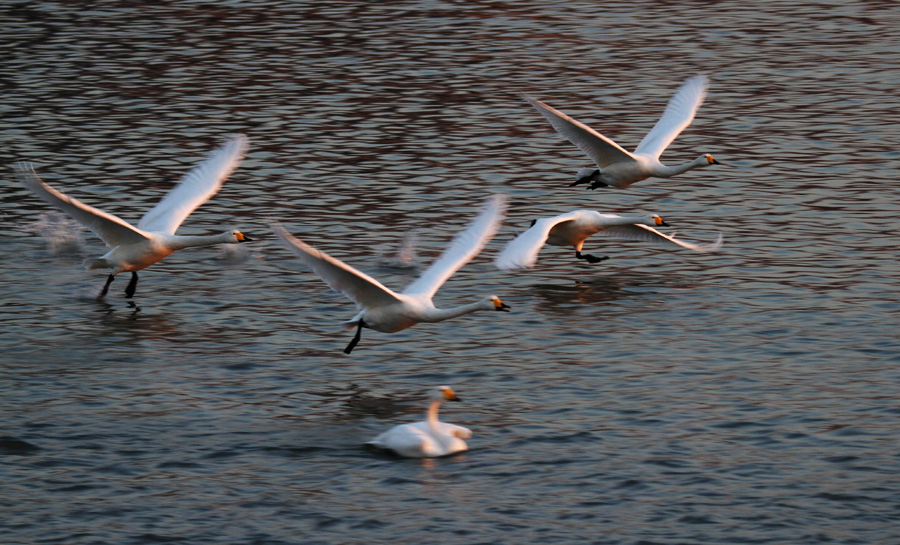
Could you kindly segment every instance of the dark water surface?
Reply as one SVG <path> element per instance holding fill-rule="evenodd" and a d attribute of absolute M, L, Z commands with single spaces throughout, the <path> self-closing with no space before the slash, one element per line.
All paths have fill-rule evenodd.
<path fill-rule="evenodd" d="M 89 2 L 12 2 L 0 6 L 0 156 L 3 160 L 0 345 L 0 543 L 23 543 L 441 543 L 639 544 L 809 543 L 900 543 L 900 482 L 897 228 L 900 164 L 900 10 L 891 2 L 239 2 Z M 197 234 L 237 227 L 259 240 L 234 253 L 214 248 L 180 252 L 143 272 L 133 307 L 122 295 L 126 277 L 118 279 L 105 303 L 92 300 L 105 274 L 83 272 L 80 259 L 106 252 L 94 235 L 52 224 L 45 205 L 15 183 L 10 165 L 29 159 L 50 184 L 134 222 L 189 168 L 236 131 L 251 137 L 250 154 L 216 197 L 192 214 L 180 232 Z M 496 292 L 514 312 L 483 313 L 390 335 L 367 331 L 352 357 L 340 353 L 351 336 L 337 326 L 356 311 L 272 240 L 266 223 L 276 218 L 298 236 L 400 289 L 418 274 L 383 262 L 415 231 L 419 262 L 426 266 L 494 191 L 510 195 L 510 213 L 498 237 L 440 290 L 435 302 L 448 307 Z M 711 90 L 693 125 L 662 156 L 673 165 L 707 152 L 735 166 L 697 170 L 670 180 L 648 180 L 623 191 L 568 188 L 576 170 L 590 163 L 515 93 L 528 91 L 634 149 L 684 79 L 700 72 L 711 77 Z M 685 240 L 708 241 L 723 232 L 723 251 L 705 255 L 591 238 L 584 250 L 612 256 L 596 267 L 573 262 L 570 250 L 546 247 L 536 270 L 504 274 L 490 264 L 499 248 L 533 219 L 579 208 L 618 213 L 659 212 Z M 399 460 L 363 450 L 362 443 L 395 423 L 421 419 L 426 387 L 453 384 L 466 402 L 444 408 L 443 417 L 474 430 L 468 454 L 437 460 Z"/>

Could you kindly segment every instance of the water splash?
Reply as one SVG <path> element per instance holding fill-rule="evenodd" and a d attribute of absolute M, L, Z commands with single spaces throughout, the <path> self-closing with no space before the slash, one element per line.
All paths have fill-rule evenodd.
<path fill-rule="evenodd" d="M 34 233 L 43 238 L 48 248 L 53 254 L 60 255 L 78 254 L 82 252 L 84 247 L 83 228 L 79 223 L 60 212 L 52 210 L 44 213 L 33 223 L 26 226 L 24 230 Z"/>
<path fill-rule="evenodd" d="M 220 246 L 216 258 L 218 260 L 230 264 L 239 264 L 244 263 L 252 259 L 264 259 L 263 253 L 253 253 L 252 249 L 244 244 L 225 244 Z"/>
<path fill-rule="evenodd" d="M 416 250 L 418 235 L 417 231 L 410 231 L 405 234 L 398 248 L 395 253 L 385 252 L 381 252 L 378 257 L 378 262 L 384 266 L 401 269 L 416 269 L 419 265 L 419 261 Z"/>

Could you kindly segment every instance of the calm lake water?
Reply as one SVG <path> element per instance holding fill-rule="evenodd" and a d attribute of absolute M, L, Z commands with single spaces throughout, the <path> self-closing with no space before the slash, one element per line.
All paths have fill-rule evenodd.
<path fill-rule="evenodd" d="M 0 345 L 0 543 L 362 544 L 366 543 L 551 544 L 900 543 L 900 482 L 897 229 L 900 165 L 900 11 L 892 2 L 525 2 L 166 2 L 145 8 L 131 2 L 6 2 L 0 9 L 0 156 L 3 160 Z M 199 235 L 236 227 L 258 240 L 239 249 L 198 249 L 173 255 L 143 272 L 133 303 L 121 295 L 128 276 L 118 278 L 105 302 L 93 299 L 106 273 L 83 271 L 80 260 L 106 252 L 98 238 L 47 214 L 49 207 L 14 182 L 12 162 L 29 159 L 49 184 L 134 222 L 192 166 L 233 132 L 250 136 L 250 153 L 219 194 L 189 217 L 180 232 Z M 514 311 L 482 313 L 389 335 L 367 330 L 351 357 L 340 353 L 352 335 L 338 328 L 356 310 L 273 240 L 267 222 L 276 218 L 297 236 L 400 289 L 422 271 L 495 191 L 510 195 L 510 211 L 498 236 L 438 292 L 436 304 L 450 307 L 496 292 Z M 526 90 L 634 149 L 684 78 L 707 73 L 711 90 L 695 121 L 662 156 L 673 165 L 707 152 L 732 165 L 699 170 L 668 180 L 651 179 L 621 191 L 566 187 L 589 161 L 516 94 Z M 584 250 L 612 257 L 594 267 L 576 262 L 568 249 L 545 247 L 536 269 L 506 273 L 491 266 L 497 251 L 532 220 L 581 208 L 617 213 L 659 213 L 683 239 L 706 243 L 722 232 L 726 244 L 718 254 L 698 254 L 594 237 Z M 403 460 L 365 450 L 361 445 L 391 425 L 423 418 L 426 388 L 452 384 L 465 402 L 444 407 L 443 419 L 472 428 L 469 453 L 436 460 Z M 413 232 L 418 269 L 392 267 L 391 256 Z"/>

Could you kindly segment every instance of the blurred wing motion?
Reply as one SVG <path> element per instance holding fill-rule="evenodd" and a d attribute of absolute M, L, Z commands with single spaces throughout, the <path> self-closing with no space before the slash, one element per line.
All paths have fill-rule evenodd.
<path fill-rule="evenodd" d="M 708 82 L 706 76 L 696 76 L 687 80 L 669 102 L 662 116 L 650 132 L 644 137 L 635 150 L 635 154 L 644 154 L 657 158 L 685 128 L 689 126 L 693 120 L 696 112 L 704 100 L 707 92 Z"/>
<path fill-rule="evenodd" d="M 575 220 L 581 211 L 574 211 L 557 217 L 539 219 L 527 230 L 508 243 L 495 260 L 495 265 L 500 269 L 508 270 L 522 268 L 532 268 L 535 264 L 540 250 L 548 239 L 550 231 L 559 224 Z"/>
<path fill-rule="evenodd" d="M 291 235 L 279 225 L 271 224 L 273 231 L 299 259 L 312 268 L 314 272 L 334 290 L 343 294 L 362 308 L 392 304 L 398 301 L 396 294 L 373 278 L 334 258 L 308 245 Z"/>
<path fill-rule="evenodd" d="M 242 135 L 237 135 L 212 152 L 207 158 L 187 173 L 182 179 L 155 207 L 145 214 L 138 224 L 138 228 L 151 232 L 162 232 L 173 234 L 184 220 L 198 207 L 218 192 L 225 181 L 238 165 L 244 156 L 248 146 L 248 139 Z"/>
<path fill-rule="evenodd" d="M 20 162 L 15 166 L 18 180 L 27 188 L 45 201 L 61 210 L 82 224 L 89 229 L 111 247 L 138 243 L 149 239 L 144 233 L 118 217 L 88 205 L 74 198 L 67 196 L 44 183 L 36 173 L 30 163 Z"/>
<path fill-rule="evenodd" d="M 618 163 L 634 161 L 633 155 L 622 148 L 611 140 L 580 122 L 538 100 L 522 93 L 523 98 L 533 105 L 551 124 L 555 130 L 565 137 L 593 160 L 601 168 L 613 163 Z"/>
<path fill-rule="evenodd" d="M 506 200 L 503 195 L 495 195 L 488 200 L 485 207 L 476 219 L 468 226 L 466 230 L 458 234 L 444 253 L 416 280 L 405 289 L 403 295 L 425 295 L 430 299 L 446 280 L 481 251 L 487 242 L 494 236 L 505 214 Z"/>
<path fill-rule="evenodd" d="M 718 250 L 722 244 L 723 238 L 720 233 L 715 242 L 707 245 L 700 245 L 680 240 L 662 233 L 651 227 L 639 224 L 634 225 L 627 225 L 608 227 L 597 233 L 597 236 L 604 236 L 624 240 L 640 241 L 669 246 L 684 248 L 699 252 L 713 252 Z"/>

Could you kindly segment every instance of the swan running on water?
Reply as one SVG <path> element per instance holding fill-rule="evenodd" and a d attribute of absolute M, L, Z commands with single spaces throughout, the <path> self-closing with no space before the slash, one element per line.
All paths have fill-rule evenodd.
<path fill-rule="evenodd" d="M 131 272 L 131 279 L 125 290 L 126 297 L 133 297 L 138 280 L 137 272 L 155 263 L 177 250 L 223 243 L 238 243 L 251 240 L 236 229 L 219 235 L 197 236 L 182 236 L 174 234 L 180 224 L 198 207 L 218 192 L 225 180 L 237 166 L 245 154 L 248 143 L 246 137 L 238 135 L 225 143 L 184 176 L 181 182 L 166 195 L 155 207 L 145 214 L 136 227 L 116 216 L 102 211 L 53 189 L 41 180 L 30 163 L 22 162 L 15 165 L 19 182 L 39 197 L 66 213 L 89 229 L 110 247 L 110 251 L 99 258 L 84 259 L 86 269 L 111 268 L 115 270 L 109 276 L 98 298 L 104 298 L 116 275 L 122 272 Z"/>
<path fill-rule="evenodd" d="M 655 214 L 640 216 L 621 216 L 613 214 L 604 214 L 591 210 L 576 210 L 559 216 L 535 220 L 530 228 L 507 244 L 495 260 L 495 265 L 501 269 L 514 269 L 534 266 L 541 248 L 546 244 L 558 246 L 574 246 L 576 258 L 593 264 L 609 258 L 580 254 L 586 239 L 595 234 L 612 238 L 641 241 L 689 249 L 700 252 L 710 252 L 718 250 L 722 243 L 722 234 L 714 243 L 707 245 L 699 245 L 679 240 L 655 230 L 654 226 L 669 226 L 662 218 Z"/>
<path fill-rule="evenodd" d="M 416 280 L 401 293 L 394 292 L 373 278 L 295 238 L 279 225 L 271 225 L 275 234 L 282 239 L 291 251 L 335 291 L 339 291 L 354 302 L 361 310 L 355 317 L 343 324 L 348 331 L 356 328 L 356 334 L 343 352 L 349 354 L 360 340 L 362 328 L 368 328 L 387 333 L 401 331 L 421 322 L 438 322 L 481 310 L 508 311 L 508 307 L 495 294 L 470 304 L 444 309 L 435 307 L 432 298 L 442 284 L 460 268 L 473 258 L 495 234 L 504 215 L 506 199 L 501 195 L 494 195 L 488 202 L 477 218 L 457 236 L 445 252 Z"/>
<path fill-rule="evenodd" d="M 598 169 L 584 168 L 579 171 L 572 186 L 591 182 L 590 189 L 608 186 L 623 188 L 651 177 L 668 178 L 693 169 L 720 163 L 709 154 L 704 154 L 691 162 L 671 167 L 663 165 L 659 160 L 660 155 L 685 128 L 690 125 L 697 110 L 705 98 L 708 82 L 705 76 L 697 76 L 687 80 L 670 101 L 663 115 L 653 128 L 642 140 L 632 154 L 628 152 L 613 141 L 580 122 L 536 99 L 525 94 L 521 95 L 550 122 L 554 129 L 573 143 L 596 163 Z"/>
<path fill-rule="evenodd" d="M 409 424 L 397 425 L 365 444 L 370 446 L 391 451 L 401 456 L 417 458 L 436 457 L 444 456 L 468 450 L 465 440 L 471 438 L 471 431 L 464 427 L 438 421 L 438 410 L 442 401 L 462 401 L 449 386 L 442 386 L 432 391 L 426 420 Z"/>

